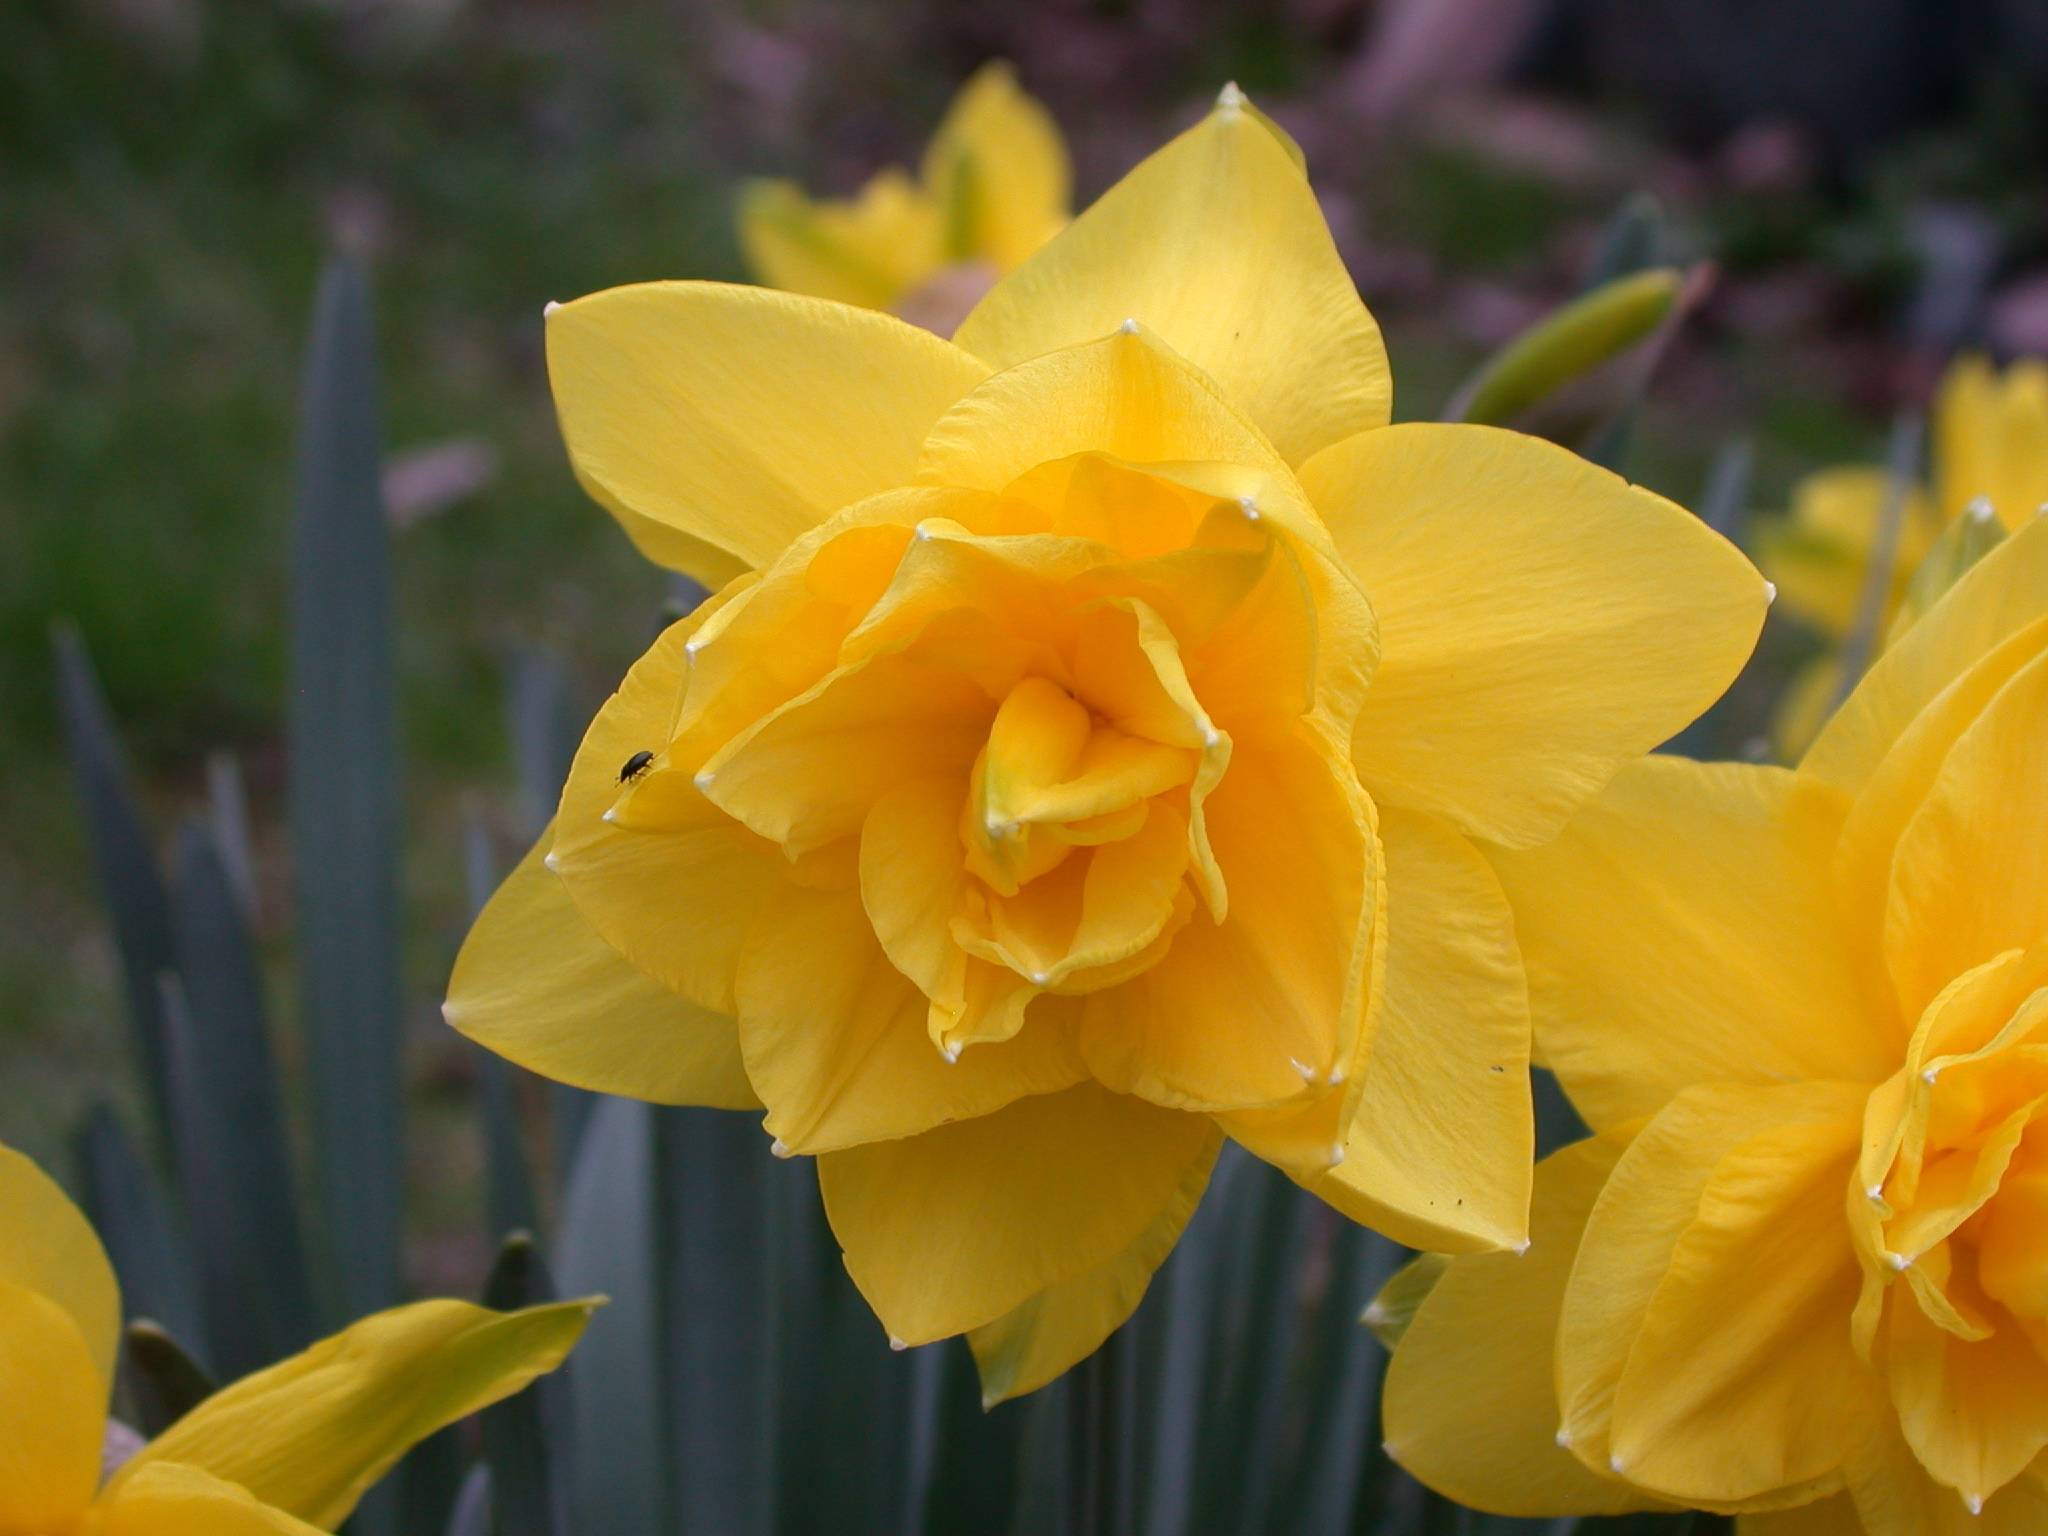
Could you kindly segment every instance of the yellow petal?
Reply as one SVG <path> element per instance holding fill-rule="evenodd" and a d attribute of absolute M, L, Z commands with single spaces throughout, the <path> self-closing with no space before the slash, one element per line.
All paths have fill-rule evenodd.
<path fill-rule="evenodd" d="M 1380 623 L 1381 662 L 1357 724 L 1353 756 L 1375 798 L 1440 814 L 1471 834 L 1516 847 L 1543 842 L 1626 761 L 1664 741 L 1710 705 L 1740 670 L 1757 638 L 1767 605 L 1767 586 L 1737 549 L 1681 508 L 1548 442 L 1489 427 L 1416 423 L 1358 435 L 1325 451 L 1302 468 L 1302 483 L 1370 599 Z"/>
<path fill-rule="evenodd" d="M 1861 1129 L 1862 1087 L 1806 1082 L 1771 1086 L 1729 1083 L 1687 1088 L 1656 1114 L 1625 1151 L 1590 1215 L 1559 1320 L 1557 1385 L 1564 1427 L 1578 1456 L 1604 1465 L 1616 1457 L 1629 1479 L 1685 1503 L 1744 1501 L 1823 1473 L 1847 1452 L 1832 1442 L 1846 1385 L 1867 1383 L 1845 1325 L 1858 1288 L 1855 1256 L 1840 1212 Z M 1668 1373 L 1673 1351 L 1690 1348 L 1701 1364 L 1681 1381 L 1657 1381 L 1646 1362 L 1655 1358 Z M 1807 1222 L 1806 1198 L 1829 1177 L 1822 1223 Z M 1699 1337 L 1701 1309 L 1719 1306 L 1723 1334 Z M 1803 1373 L 1805 1397 L 1785 1398 L 1793 1366 Z M 1716 1395 L 1738 1416 L 1733 1424 L 1715 1423 Z M 1657 1425 L 1683 1426 L 1682 1436 L 1659 1443 Z M 1749 1250 L 1769 1256 L 1752 1267 L 1741 1260 Z M 1812 1418 L 1800 1418 L 1800 1402 L 1818 1404 Z M 1776 1235 L 1767 1228 L 1773 1210 L 1782 1212 Z M 1725 1282 L 1732 1263 L 1744 1284 Z"/>
<path fill-rule="evenodd" d="M 890 168 L 874 176 L 853 200 L 813 202 L 793 182 L 751 181 L 741 191 L 738 220 L 741 247 L 755 276 L 769 287 L 866 308 L 885 309 L 937 272 L 946 260 L 944 218 L 932 198 L 900 169 Z"/>
<path fill-rule="evenodd" d="M 2048 362 L 2031 358 L 2016 363 L 2001 376 L 1986 359 L 1971 356 L 1955 364 L 1944 380 L 1935 404 L 1934 448 L 1943 512 L 1952 517 L 1977 497 L 1988 499 L 2006 528 L 2018 530 L 2048 499 Z"/>
<path fill-rule="evenodd" d="M 1785 1124 L 1746 1140 L 1716 1165 L 1643 1316 L 1613 1398 L 1609 1451 L 1630 1480 L 1684 1502 L 1736 1503 L 1812 1484 L 1836 1486 L 1852 1447 L 1843 1426 L 1848 1404 L 1870 1390 L 1844 1325 L 1860 1287 L 1856 1258 L 1839 1220 L 1857 1146 L 1859 1097 L 1853 1090 L 1837 1093 L 1831 1114 L 1820 1104 L 1814 1122 Z M 1597 1290 L 1611 1271 L 1604 1263 L 1575 1272 L 1573 1286 Z M 1597 1213 L 1587 1241 L 1602 1230 Z"/>
<path fill-rule="evenodd" d="M 1885 928 L 1886 955 L 1905 1015 L 1912 1019 L 1955 976 L 2005 950 L 2025 947 L 2048 932 L 2048 815 L 2041 814 L 2044 785 L 2048 785 L 2048 656 L 2041 656 L 2017 672 L 1955 743 L 1925 799 L 1901 836 L 1893 861 Z"/>
<path fill-rule="evenodd" d="M 1212 1136 L 1209 1155 L 1192 1160 L 1165 1206 L 1131 1245 L 1087 1273 L 1048 1287 L 1003 1316 L 969 1332 L 968 1339 L 979 1368 L 985 1407 L 1038 1389 L 1095 1351 L 1136 1310 L 1153 1276 L 1180 1238 L 1207 1185 L 1220 1137 Z"/>
<path fill-rule="evenodd" d="M 703 798 L 682 773 L 683 794 L 663 797 L 664 815 L 606 816 L 632 786 L 620 785 L 621 769 L 637 752 L 667 747 L 686 672 L 686 645 L 699 621 L 696 615 L 670 627 L 629 672 L 585 734 L 565 786 L 548 855 L 584 919 L 638 970 L 704 1007 L 728 1013 L 733 1009 L 732 979 L 740 947 L 753 923 L 787 880 L 787 865 L 778 852 Z"/>
<path fill-rule="evenodd" d="M 697 776 L 697 785 L 713 805 L 796 857 L 857 834 L 864 817 L 885 792 L 911 775 L 957 771 L 962 781 L 987 733 L 992 704 L 972 680 L 951 669 L 903 655 L 879 655 L 833 673 L 805 693 L 773 711 L 712 755 Z"/>
<path fill-rule="evenodd" d="M 1238 742 L 1229 769 L 1207 801 L 1209 835 L 1230 892 L 1228 914 L 1220 924 L 1201 914 L 1178 932 L 1163 960 L 1121 986 L 1087 996 L 1080 1046 L 1099 1081 L 1166 1106 L 1199 1110 L 1258 1108 L 1296 1101 L 1352 1058 L 1366 1024 L 1372 935 L 1381 898 L 1373 809 L 1334 744 L 1307 722 L 1295 721 L 1292 729 Z"/>
<path fill-rule="evenodd" d="M 612 949 L 581 916 L 561 879 L 543 863 L 553 829 L 542 836 L 480 914 L 458 958 L 443 1011 L 448 1023 L 476 1042 L 545 1077 L 577 1086 L 659 1102 L 743 1109 L 760 1106 L 746 1079 L 733 1019 L 701 1007 L 645 975 Z"/>
<path fill-rule="evenodd" d="M 1859 788 L 1912 722 L 1941 692 L 2012 635 L 2048 614 L 2048 518 L 2036 517 L 1972 567 L 1935 606 L 1882 655 L 1829 722 L 1800 765 L 1802 771 L 1853 792 Z"/>
<path fill-rule="evenodd" d="M 1597 1476 L 1556 1442 L 1560 1419 L 1552 1372 L 1559 1310 L 1588 1213 L 1622 1148 L 1619 1139 L 1596 1139 L 1577 1144 L 1545 1160 L 1536 1170 L 1527 1253 L 1477 1254 L 1454 1259 L 1417 1310 L 1386 1372 L 1383 1409 L 1387 1451 L 1400 1465 L 1437 1491 L 1472 1507 L 1504 1514 L 1538 1517 L 1614 1513 L 1665 1507 L 1623 1483 Z"/>
<path fill-rule="evenodd" d="M 893 317 L 805 297 L 713 283 L 671 282 L 612 289 L 553 309 L 547 327 L 549 371 L 564 440 L 580 482 L 619 519 L 649 558 L 715 586 L 745 568 L 766 565 L 800 534 L 861 497 L 911 481 L 918 445 L 935 419 L 987 373 L 985 367 L 945 341 Z"/>
<path fill-rule="evenodd" d="M 1197 1164 L 1205 1171 L 1215 1154 L 1215 1135 L 1207 1121 L 1084 1084 L 1060 1092 L 1021 1099 L 1002 1110 L 913 1136 L 838 1151 L 820 1158 L 818 1168 L 826 1210 L 855 1283 L 895 1340 L 920 1344 L 990 1324 L 1050 1287 L 1082 1278 L 1131 1249 L 1176 1198 Z"/>
<path fill-rule="evenodd" d="M 256 1500 L 245 1489 L 190 1466 L 152 1463 L 123 1481 L 116 1492 L 96 1508 L 95 1536 L 318 1536 L 319 1528 Z"/>
<path fill-rule="evenodd" d="M 1357 296 L 1301 167 L 1261 118 L 1248 111 L 1234 89 L 1208 118 L 1150 157 L 982 300 L 955 334 L 958 344 L 1000 369 L 1113 330 L 1131 317 L 1215 380 L 1291 464 L 1352 433 L 1385 424 L 1390 410 L 1391 378 L 1378 328 Z"/>
<path fill-rule="evenodd" d="M 1957 741 L 2009 681 L 2048 652 L 2048 613 L 2002 640 L 1942 690 L 1906 726 L 1860 787 L 1843 827 L 1836 855 L 1837 885 L 1848 931 L 1863 943 L 1875 964 L 1879 956 L 1892 862 L 1905 827 L 1925 799 Z"/>
<path fill-rule="evenodd" d="M 121 1324 L 121 1305 L 117 1283 L 104 1251 L 89 1222 L 63 1191 L 26 1156 L 0 1145 L 0 1261 L 0 1284 L 18 1285 L 42 1295 L 68 1314 L 86 1345 L 100 1380 L 102 1405 L 112 1391 Z"/>
<path fill-rule="evenodd" d="M 154 1464 L 185 1464 L 240 1485 L 261 1501 L 325 1530 L 342 1523 L 359 1500 L 405 1452 L 434 1432 L 516 1392 L 559 1365 L 579 1338 L 596 1303 L 579 1300 L 502 1314 L 450 1299 L 413 1304 L 374 1315 L 302 1353 L 222 1389 L 153 1441 L 117 1476 L 115 1488 L 122 1493 Z"/>
<path fill-rule="evenodd" d="M 1826 864 L 1842 811 L 1839 797 L 1780 769 L 1655 757 L 1628 769 L 1547 848 L 1490 854 L 1516 911 L 1542 1058 L 1560 1076 L 1579 1111 L 1598 1127 L 1649 1115 L 1689 1084 L 1840 1078 L 1877 1082 L 1895 1070 L 1905 1040 L 1876 1030 L 1837 907 Z"/>
<path fill-rule="evenodd" d="M 1343 1162 L 1307 1186 L 1351 1217 L 1411 1246 L 1452 1253 L 1515 1247 L 1526 1239 L 1534 1130 L 1528 1078 L 1531 1019 L 1508 901 L 1482 855 L 1453 828 L 1417 813 L 1383 809 L 1379 824 L 1386 857 L 1388 948 L 1372 1045 L 1363 1065 L 1364 1089 L 1351 1118 Z"/>
<path fill-rule="evenodd" d="M 1983 1340 L 1963 1339 L 1931 1320 L 1903 1294 L 1895 1295 L 1888 1310 L 1884 1368 L 1902 1432 L 1916 1459 L 1936 1481 L 1964 1495 L 1986 1498 L 2008 1485 L 2048 1448 L 2048 1366 L 2026 1335 L 2006 1317 L 2004 1329 Z"/>
<path fill-rule="evenodd" d="M 922 484 L 1001 492 L 1034 468 L 1082 453 L 1097 453 L 1140 466 L 1194 463 L 1228 465 L 1292 486 L 1291 474 L 1261 433 L 1240 411 L 1239 405 L 1144 325 L 1122 330 L 1113 320 L 1098 333 L 1074 338 L 1074 344 L 1023 360 L 967 392 L 937 420 L 922 448 L 917 477 Z"/>
<path fill-rule="evenodd" d="M 1894 1423 L 1879 1422 L 1866 1434 L 1864 1447 L 1852 1472 L 1852 1491 L 1865 1536 L 2035 1536 L 2048 1527 L 2048 1478 L 2039 1466 L 1985 1501 L 1980 1511 L 1972 1511 L 1960 1493 L 1935 1481 L 1915 1458 Z"/>
<path fill-rule="evenodd" d="M 106 1384 L 74 1319 L 51 1298 L 17 1284 L 0 1282 L 0 1413 L 0 1531 L 28 1536 L 67 1531 L 90 1503 L 98 1480 L 107 1400 Z M 14 1246 L 14 1229 L 8 1227 L 8 1249 Z"/>
<path fill-rule="evenodd" d="M 1009 65 L 999 61 L 984 65 L 960 90 L 926 151 L 923 180 L 941 215 L 951 260 L 983 259 L 1004 272 L 1014 269 L 1063 227 L 1070 213 L 1071 173 L 1065 146 L 1055 122 L 1043 106 L 1021 90 Z"/>
<path fill-rule="evenodd" d="M 812 1153 L 925 1131 L 948 1121 L 986 1115 L 1025 1095 L 1048 1093 L 1079 1082 L 1085 1073 L 1066 1030 L 1030 1017 L 1013 1039 L 969 1046 L 950 1063 L 930 1038 L 927 996 L 887 959 L 855 891 L 791 888 L 764 917 L 742 956 L 737 988 L 741 1043 L 750 1080 L 768 1108 L 766 1130 L 795 1152 Z"/>

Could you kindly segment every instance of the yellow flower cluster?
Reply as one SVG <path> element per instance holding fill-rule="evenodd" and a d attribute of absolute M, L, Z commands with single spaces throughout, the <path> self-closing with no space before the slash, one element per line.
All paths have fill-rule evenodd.
<path fill-rule="evenodd" d="M 717 587 L 639 661 L 590 729 L 550 830 L 481 916 L 454 971 L 446 1016 L 473 1039 L 554 1078 L 652 1100 L 762 1109 L 775 1153 L 812 1156 L 850 1273 L 898 1344 L 968 1335 L 992 1400 L 1037 1387 L 1089 1352 L 1130 1313 L 1199 1199 L 1221 1139 L 1231 1138 L 1353 1217 L 1415 1244 L 1466 1252 L 1525 1244 L 1531 1138 L 1528 999 L 1508 904 L 1482 848 L 1541 845 L 1622 766 L 1688 723 L 1725 688 L 1754 645 L 1769 589 L 1737 550 L 1677 507 L 1544 441 L 1482 426 L 1389 424 L 1391 380 L 1379 333 L 1338 257 L 1295 145 L 1232 87 L 1205 120 L 1159 151 L 991 289 L 947 340 L 875 311 L 763 289 L 681 282 L 613 290 L 550 310 L 547 351 L 563 434 L 580 480 L 654 560 Z"/>
<path fill-rule="evenodd" d="M 1974 568 L 1882 657 L 1795 770 L 1659 759 L 1630 768 L 1550 847 L 1495 857 L 1520 921 L 1543 1052 L 1598 1133 L 1538 1167 L 1529 1257 L 1454 1259 L 1412 1317 L 1387 1383 L 1388 1449 L 1431 1484 L 1484 1508 L 1528 1515 L 1696 1506 L 1741 1512 L 1744 1533 L 2033 1533 L 2048 1527 L 2048 587 L 2048 519 L 2034 518 Z"/>

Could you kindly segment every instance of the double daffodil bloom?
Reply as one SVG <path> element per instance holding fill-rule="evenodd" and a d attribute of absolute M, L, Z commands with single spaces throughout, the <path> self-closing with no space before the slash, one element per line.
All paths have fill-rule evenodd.
<path fill-rule="evenodd" d="M 813 201 L 792 181 L 750 182 L 740 198 L 739 229 L 743 250 L 756 278 L 769 286 L 870 308 L 893 309 L 921 320 L 946 310 L 954 321 L 1000 275 L 1015 269 L 1064 226 L 1070 217 L 1071 173 L 1061 134 L 1044 107 L 1020 89 L 1008 64 L 988 63 L 961 89 L 927 149 L 918 180 L 895 167 L 879 173 L 850 201 Z"/>
<path fill-rule="evenodd" d="M 433 1432 L 517 1391 L 561 1363 L 584 1329 L 593 1304 L 575 1301 L 503 1315 L 455 1301 L 432 1301 L 385 1312 L 217 1393 L 104 1478 L 102 1463 L 120 1327 L 120 1300 L 114 1276 L 91 1226 L 54 1183 L 19 1153 L 0 1147 L 0 1531 L 12 1536 L 307 1536 L 335 1528 L 404 1452 Z"/>
<path fill-rule="evenodd" d="M 2000 373 L 1984 358 L 1957 361 L 1941 382 L 1934 408 L 1931 487 L 1906 487 L 1885 596 L 1873 638 L 1882 646 L 1905 618 L 1909 585 L 1946 526 L 1965 514 L 1995 519 L 2007 530 L 2017 529 L 2048 501 L 2048 361 L 2023 361 Z M 1785 608 L 1824 635 L 1831 649 L 1797 674 L 1773 728 L 1782 755 L 1794 759 L 1811 742 L 1843 687 L 1839 649 L 1855 625 L 1887 509 L 1889 472 L 1877 466 L 1832 467 L 1803 478 L 1793 489 L 1791 511 L 1759 540 L 1759 557 Z"/>
<path fill-rule="evenodd" d="M 1654 759 L 1631 767 L 1547 849 L 1496 855 L 1527 955 L 1540 1047 L 1597 1134 L 1539 1166 L 1528 1256 L 1455 1258 L 1412 1318 L 1386 1382 L 1388 1449 L 1433 1487 L 1484 1508 L 1530 1516 L 1694 1505 L 1741 1512 L 1744 1536 L 2018 1536 L 2048 1529 L 2048 519 L 2037 518 L 1990 553 L 1884 655 L 1796 770 Z"/>
<path fill-rule="evenodd" d="M 1189 1216 L 1226 1134 L 1356 1218 L 1420 1244 L 1482 1250 L 1524 1240 L 1531 1139 L 1526 992 L 1505 897 L 1475 843 L 1540 844 L 1619 767 L 1697 715 L 1739 669 L 1763 620 L 1767 586 L 1736 550 L 1684 511 L 1546 442 L 1487 427 L 1388 424 L 1390 381 L 1379 334 L 1340 263 L 1296 149 L 1231 88 L 1206 120 L 1155 154 L 983 300 L 950 343 L 882 314 L 760 290 L 687 282 L 612 290 L 551 311 L 548 352 L 562 428 L 579 477 L 654 559 L 721 588 L 636 665 L 588 732 L 550 831 L 485 910 L 459 958 L 446 1011 L 457 1029 L 550 1077 L 658 1101 L 763 1108 L 778 1153 L 812 1155 L 851 1276 L 899 1343 L 971 1335 L 991 1398 L 1031 1389 L 1089 1352 L 1128 1314 Z"/>

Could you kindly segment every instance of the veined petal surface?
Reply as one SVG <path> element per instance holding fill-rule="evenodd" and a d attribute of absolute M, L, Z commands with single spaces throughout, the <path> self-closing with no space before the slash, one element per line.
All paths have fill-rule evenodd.
<path fill-rule="evenodd" d="M 1381 339 L 1338 254 L 1306 177 L 1287 147 L 1233 90 L 1208 117 L 1141 164 L 982 300 L 954 334 L 959 345 L 999 370 L 1111 331 L 1133 318 L 1216 381 L 1292 464 L 1350 433 L 1384 425 L 1390 412 L 1391 380 Z"/>
<path fill-rule="evenodd" d="M 704 282 L 666 282 L 613 289 L 551 309 L 547 325 L 549 372 L 565 442 L 583 487 L 619 519 L 650 559 L 714 585 L 771 561 L 799 535 L 863 496 L 910 482 L 918 446 L 935 419 L 988 372 L 974 357 L 914 326 L 878 312 L 793 294 Z"/>
<path fill-rule="evenodd" d="M 1489 427 L 1415 422 L 1363 433 L 1328 448 L 1301 468 L 1301 482 L 1368 596 L 1380 624 L 1381 661 L 1357 724 L 1353 750 L 1362 780 L 1375 798 L 1439 815 L 1472 835 L 1514 847 L 1543 843 L 1624 764 L 1673 735 L 1716 699 L 1747 661 L 1769 602 L 1765 583 L 1738 550 L 1679 507 L 1545 441 Z"/>

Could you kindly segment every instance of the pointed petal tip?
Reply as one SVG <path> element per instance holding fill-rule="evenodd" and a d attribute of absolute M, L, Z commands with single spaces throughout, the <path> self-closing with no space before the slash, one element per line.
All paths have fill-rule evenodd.
<path fill-rule="evenodd" d="M 1247 103 L 1247 97 L 1235 81 L 1229 81 L 1221 88 L 1216 99 L 1216 110 L 1221 114 L 1228 116 L 1241 112 Z"/>

